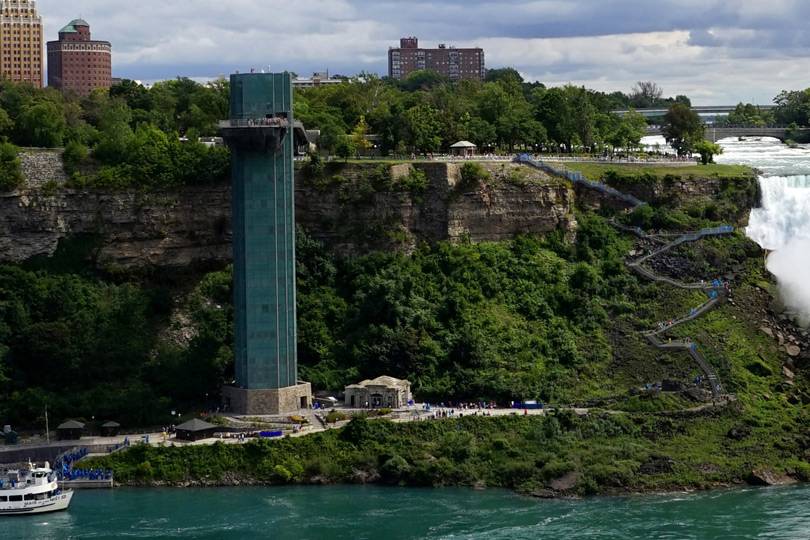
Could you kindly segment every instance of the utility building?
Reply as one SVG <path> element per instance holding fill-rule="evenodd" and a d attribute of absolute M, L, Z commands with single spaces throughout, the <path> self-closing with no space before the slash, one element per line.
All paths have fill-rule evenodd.
<path fill-rule="evenodd" d="M 232 153 L 232 188 L 236 386 L 224 388 L 225 407 L 238 414 L 283 414 L 309 407 L 311 403 L 311 385 L 298 382 L 297 361 L 294 167 L 293 155 L 296 147 L 292 97 L 292 82 L 290 73 L 273 74 L 244 74 L 231 76 L 231 119 L 221 124 L 221 132 Z"/>
<path fill-rule="evenodd" d="M 0 0 L 0 78 L 4 78 L 14 82 L 27 82 L 36 87 L 42 87 L 43 81 L 43 29 L 41 16 L 37 12 L 35 0 Z"/>

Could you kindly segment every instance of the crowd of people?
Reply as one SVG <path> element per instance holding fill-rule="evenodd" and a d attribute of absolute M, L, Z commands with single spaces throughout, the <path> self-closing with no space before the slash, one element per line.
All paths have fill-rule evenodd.
<path fill-rule="evenodd" d="M 113 477 L 113 472 L 108 469 L 76 469 L 72 468 L 62 472 L 61 476 L 62 480 L 71 481 L 75 480 L 98 481 L 111 480 Z"/>
<path fill-rule="evenodd" d="M 88 455 L 88 448 L 81 448 L 74 451 L 65 453 L 57 457 L 54 466 L 54 470 L 58 472 L 64 476 L 64 473 L 71 470 L 74 464 Z"/>

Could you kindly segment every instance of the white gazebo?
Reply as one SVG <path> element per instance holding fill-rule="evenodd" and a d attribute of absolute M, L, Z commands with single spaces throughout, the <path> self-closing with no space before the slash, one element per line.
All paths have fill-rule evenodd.
<path fill-rule="evenodd" d="M 455 156 L 468 157 L 475 155 L 477 148 L 477 146 L 471 142 L 467 141 L 460 141 L 450 146 L 451 154 Z"/>

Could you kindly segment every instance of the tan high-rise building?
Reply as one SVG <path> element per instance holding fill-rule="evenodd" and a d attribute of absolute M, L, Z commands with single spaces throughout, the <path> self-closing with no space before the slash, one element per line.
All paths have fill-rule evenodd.
<path fill-rule="evenodd" d="M 0 77 L 17 82 L 28 82 L 37 87 L 42 87 L 43 81 L 43 28 L 41 16 L 37 13 L 35 0 L 0 0 Z"/>

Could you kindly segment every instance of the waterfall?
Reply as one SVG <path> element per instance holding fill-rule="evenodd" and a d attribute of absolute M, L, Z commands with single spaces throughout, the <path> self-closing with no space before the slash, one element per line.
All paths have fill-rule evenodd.
<path fill-rule="evenodd" d="M 752 166 L 763 172 L 759 180 L 762 194 L 762 207 L 752 211 L 747 232 L 748 236 L 762 247 L 772 252 L 768 260 L 768 268 L 779 283 L 782 300 L 789 312 L 797 316 L 800 322 L 806 325 L 810 323 L 810 147 L 789 147 L 774 140 L 728 140 L 721 143 L 725 151 L 718 161 L 725 163 L 737 163 Z"/>
<path fill-rule="evenodd" d="M 793 240 L 800 239 L 810 240 L 810 175 L 780 177 L 776 176 L 759 178 L 762 194 L 762 208 L 752 210 L 747 231 L 748 236 L 766 249 L 774 251 L 785 249 Z M 806 270 L 810 279 L 810 268 Z"/>
<path fill-rule="evenodd" d="M 752 210 L 747 235 L 764 248 L 773 251 L 768 260 L 768 268 L 776 277 L 780 286 L 782 299 L 788 310 L 795 313 L 802 324 L 807 325 L 810 321 L 810 176 L 806 175 L 780 177 L 776 176 L 759 178 L 762 192 L 762 208 Z"/>

